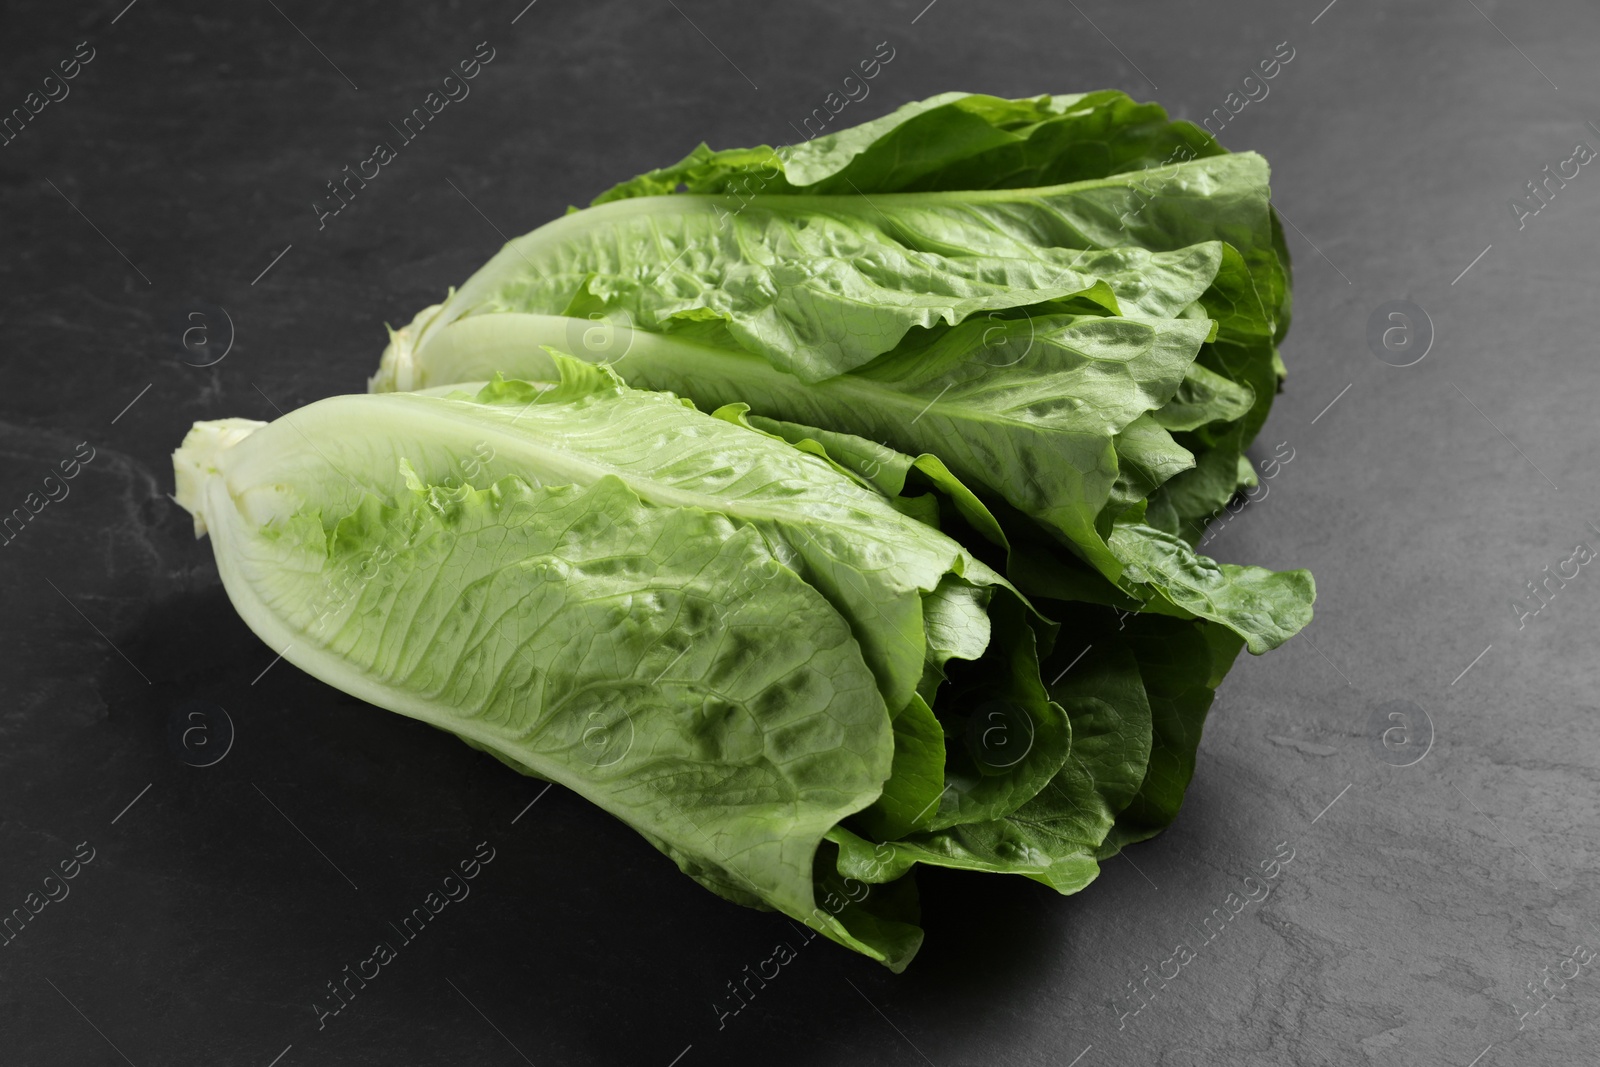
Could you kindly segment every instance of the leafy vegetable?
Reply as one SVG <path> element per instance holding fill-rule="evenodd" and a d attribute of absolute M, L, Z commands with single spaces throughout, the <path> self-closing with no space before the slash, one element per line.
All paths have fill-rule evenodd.
<path fill-rule="evenodd" d="M 1245 455 L 1282 383 L 1291 276 L 1262 158 L 1226 152 L 1201 130 L 1113 91 L 1017 100 L 948 93 L 797 147 L 693 151 L 510 243 L 459 288 L 392 334 L 369 395 L 326 399 L 265 425 L 240 419 L 198 424 L 175 455 L 179 501 L 212 538 L 224 584 L 246 622 L 300 667 L 357 696 L 448 730 L 520 771 L 563 783 L 626 821 L 701 884 L 743 905 L 775 908 L 898 970 L 921 944 L 913 871 L 918 864 L 1022 875 L 1069 894 L 1085 887 L 1108 856 L 1167 827 L 1182 803 L 1213 694 L 1241 648 L 1268 652 L 1310 621 L 1311 575 L 1214 562 L 1194 550 L 1209 517 L 1255 476 Z"/>
<path fill-rule="evenodd" d="M 882 825 L 947 825 L 1012 809 L 1039 789 L 1065 760 L 1071 732 L 1039 683 L 1034 632 L 1050 633 L 1005 581 L 951 539 L 779 438 L 706 414 L 665 394 L 626 389 L 611 371 L 557 355 L 560 383 L 544 387 L 498 379 L 473 393 L 335 397 L 268 423 L 199 423 L 176 455 L 180 501 L 212 537 L 224 582 L 245 620 L 302 668 L 370 701 L 450 730 L 543 777 L 562 782 L 629 821 L 715 890 L 809 917 L 813 852 L 826 830 L 877 802 L 896 755 L 894 721 L 932 714 L 945 665 L 958 659 L 1027 721 L 1039 742 L 1007 772 L 956 781 L 926 816 L 908 818 L 898 783 L 876 816 Z M 827 932 L 855 944 L 835 922 Z"/>
<path fill-rule="evenodd" d="M 911 455 L 932 454 L 984 500 L 1019 512 L 1149 610 L 1210 618 L 1236 631 L 1255 653 L 1274 647 L 1309 620 L 1310 576 L 1231 571 L 1198 558 L 1189 546 L 1240 484 L 1240 457 L 1263 420 L 1279 378 L 1275 341 L 1288 321 L 1288 274 L 1260 156 L 1227 154 L 1205 133 L 1115 93 L 1014 101 L 952 93 L 903 108 L 881 120 L 787 149 L 697 150 L 683 161 L 616 187 L 579 210 L 511 242 L 458 290 L 394 334 L 372 388 L 418 388 L 497 372 L 536 377 L 546 372 L 540 345 L 566 345 L 585 357 L 617 363 L 637 386 L 672 390 L 708 408 L 743 401 L 756 416 L 854 434 Z M 1001 264 L 1043 267 L 1020 273 L 1016 303 L 945 298 Z M 924 315 L 936 295 L 941 315 Z"/>

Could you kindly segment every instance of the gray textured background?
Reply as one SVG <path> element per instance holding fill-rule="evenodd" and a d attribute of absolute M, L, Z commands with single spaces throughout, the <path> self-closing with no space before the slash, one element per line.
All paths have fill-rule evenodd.
<path fill-rule="evenodd" d="M 84 840 L 96 857 L 0 956 L 0 1063 L 9 1064 L 657 1064 L 1431 1064 L 1491 1066 L 1593 1062 L 1600 960 L 1559 986 L 1540 1015 L 1525 995 L 1579 945 L 1597 948 L 1595 865 L 1600 749 L 1592 682 L 1600 575 L 1587 568 L 1519 629 L 1513 600 L 1583 540 L 1597 547 L 1595 309 L 1600 166 L 1588 166 L 1520 229 L 1510 200 L 1581 141 L 1600 147 L 1599 9 L 1580 0 L 1238 3 L 721 2 L 352 4 L 8 3 L 0 36 L 0 111 L 16 106 L 82 40 L 96 57 L 0 156 L 0 307 L 6 372 L 0 398 L 0 511 L 14 507 L 83 440 L 96 452 L 70 491 L 0 550 L 0 911 L 10 911 Z M 922 880 L 928 943 L 902 977 L 818 941 L 720 1031 L 711 1004 L 789 928 L 711 897 L 626 829 L 569 793 L 520 778 L 421 725 L 356 703 L 281 664 L 238 622 L 169 491 L 169 453 L 194 418 L 257 417 L 364 384 L 384 335 L 518 234 L 629 174 L 673 160 L 694 144 L 777 143 L 884 40 L 895 56 L 841 124 L 950 88 L 1014 95 L 1118 87 L 1199 120 L 1284 41 L 1295 57 L 1220 136 L 1269 157 L 1296 267 L 1296 320 L 1284 352 L 1291 377 L 1256 452 L 1287 442 L 1295 457 L 1209 547 L 1221 558 L 1315 571 L 1321 599 L 1307 634 L 1229 676 L 1207 728 L 1194 787 L 1176 825 L 1068 900 L 1023 881 L 932 872 Z M 473 889 L 321 1032 L 310 1003 L 482 840 L 497 851 Z M 497 51 L 467 99 L 451 106 L 320 233 L 309 205 L 481 40 Z M 1251 904 L 1135 1017 L 1117 1005 L 1282 843 L 1294 853 L 1266 901 Z M 1380 363 L 1365 340 L 1372 310 L 1401 298 L 1425 308 L 1436 334 L 1425 360 L 1403 369 Z M 180 760 L 168 730 L 195 698 L 225 707 L 238 733 L 225 760 L 201 769 Z M 1423 721 L 1386 763 L 1370 716 L 1393 700 L 1420 705 L 1435 735 L 1425 758 Z"/>

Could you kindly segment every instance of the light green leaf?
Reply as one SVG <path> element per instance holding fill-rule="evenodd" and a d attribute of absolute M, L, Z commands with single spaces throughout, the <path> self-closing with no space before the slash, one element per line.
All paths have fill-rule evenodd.
<path fill-rule="evenodd" d="M 1201 618 L 1218 621 L 1244 638 L 1251 653 L 1260 654 L 1276 647 L 1309 623 L 1316 588 L 1310 572 L 1303 570 L 1276 572 L 1257 567 L 1220 564 L 1197 554 L 1180 537 L 1137 523 L 1118 523 L 1108 542 L 1125 565 L 1129 580 L 1149 584 L 1173 604 Z"/>
<path fill-rule="evenodd" d="M 827 601 L 779 563 L 756 530 L 699 509 L 650 507 L 613 475 L 586 486 L 539 487 L 510 476 L 483 489 L 427 484 L 408 490 L 393 455 L 363 472 L 393 503 L 366 494 L 348 514 L 320 507 L 324 482 L 341 476 L 304 459 L 299 427 L 280 420 L 220 449 L 201 423 L 184 446 L 214 470 L 188 502 L 204 516 L 228 593 L 247 622 L 291 662 L 363 699 L 453 732 L 572 789 L 746 893 L 799 918 L 812 909 L 812 854 L 826 829 L 875 800 L 889 771 L 892 745 L 886 708 L 848 628 Z M 237 492 L 262 468 L 273 469 L 274 516 L 263 524 Z M 781 624 L 770 608 L 776 599 L 787 606 Z"/>

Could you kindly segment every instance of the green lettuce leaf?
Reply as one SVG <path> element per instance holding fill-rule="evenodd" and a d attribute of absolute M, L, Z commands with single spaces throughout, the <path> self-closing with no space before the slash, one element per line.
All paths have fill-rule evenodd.
<path fill-rule="evenodd" d="M 434 321 L 437 328 L 469 315 L 507 311 L 550 314 L 612 312 L 651 330 L 719 336 L 808 382 L 853 370 L 894 347 L 913 329 L 956 324 L 978 314 L 1079 297 L 1114 311 L 1164 316 L 1195 302 L 1216 269 L 1215 246 L 1162 258 L 1138 248 L 1040 247 L 1009 238 L 1002 231 L 1020 205 L 994 205 L 978 221 L 937 204 L 883 205 L 889 216 L 859 198 L 839 204 L 786 196 L 728 216 L 713 199 L 676 197 L 608 205 L 562 217 L 510 243 L 450 297 Z M 1152 285 L 1152 273 L 1173 275 Z"/>
<path fill-rule="evenodd" d="M 714 151 L 703 144 L 682 161 L 615 186 L 593 201 L 597 204 L 625 198 L 687 192 L 708 194 L 805 192 L 843 194 L 863 189 L 885 192 L 1040 187 L 1146 169 L 1181 158 L 1221 155 L 1225 151 L 1204 129 L 1186 122 L 1171 122 L 1159 105 L 1135 102 L 1118 91 L 1012 99 L 954 92 L 907 104 L 884 117 L 795 145 Z"/>

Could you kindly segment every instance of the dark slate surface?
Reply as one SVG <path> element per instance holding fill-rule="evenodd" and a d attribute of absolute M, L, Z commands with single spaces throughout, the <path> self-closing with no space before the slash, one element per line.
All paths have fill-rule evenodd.
<path fill-rule="evenodd" d="M 80 46 L 93 57 L 0 155 L 5 383 L 0 395 L 0 511 L 17 506 L 86 441 L 79 476 L 0 552 L 0 911 L 19 906 L 75 850 L 93 858 L 0 955 L 0 1062 L 7 1064 L 857 1064 L 1567 1064 L 1592 1062 L 1600 986 L 1595 872 L 1600 755 L 1593 663 L 1600 575 L 1585 568 L 1520 627 L 1514 600 L 1583 541 L 1598 547 L 1595 300 L 1600 170 L 1587 165 L 1521 226 L 1510 200 L 1582 142 L 1600 147 L 1595 7 L 1580 0 L 1186 4 L 785 3 L 534 3 L 334 4 L 9 3 L 0 35 L 0 109 L 16 106 Z M 1257 450 L 1294 449 L 1262 499 L 1212 542 L 1221 558 L 1314 569 L 1322 597 L 1308 634 L 1229 677 L 1207 729 L 1196 782 L 1178 823 L 1068 900 L 1019 879 L 923 877 L 928 943 L 899 978 L 819 940 L 721 1026 L 713 1005 L 792 928 L 712 898 L 619 824 L 562 789 L 542 789 L 426 727 L 350 700 L 281 663 L 238 622 L 170 490 L 169 453 L 195 418 L 258 417 L 365 384 L 384 336 L 518 233 L 695 143 L 777 143 L 884 40 L 895 56 L 841 123 L 952 87 L 1013 95 L 1117 86 L 1200 119 L 1285 41 L 1294 58 L 1221 132 L 1225 144 L 1267 154 L 1298 267 L 1290 381 Z M 319 1031 L 312 1002 L 483 841 L 495 856 L 460 900 Z M 323 230 L 310 205 L 482 41 L 495 55 L 473 85 Z M 1423 308 L 1435 335 L 1421 363 L 1368 347 L 1369 316 L 1397 299 Z M 1264 901 L 1248 902 L 1213 941 L 1198 928 L 1266 859 L 1293 850 Z M 1178 971 L 1136 1016 L 1129 984 Z M 1411 734 L 1380 741 L 1393 703 L 1410 701 Z"/>

